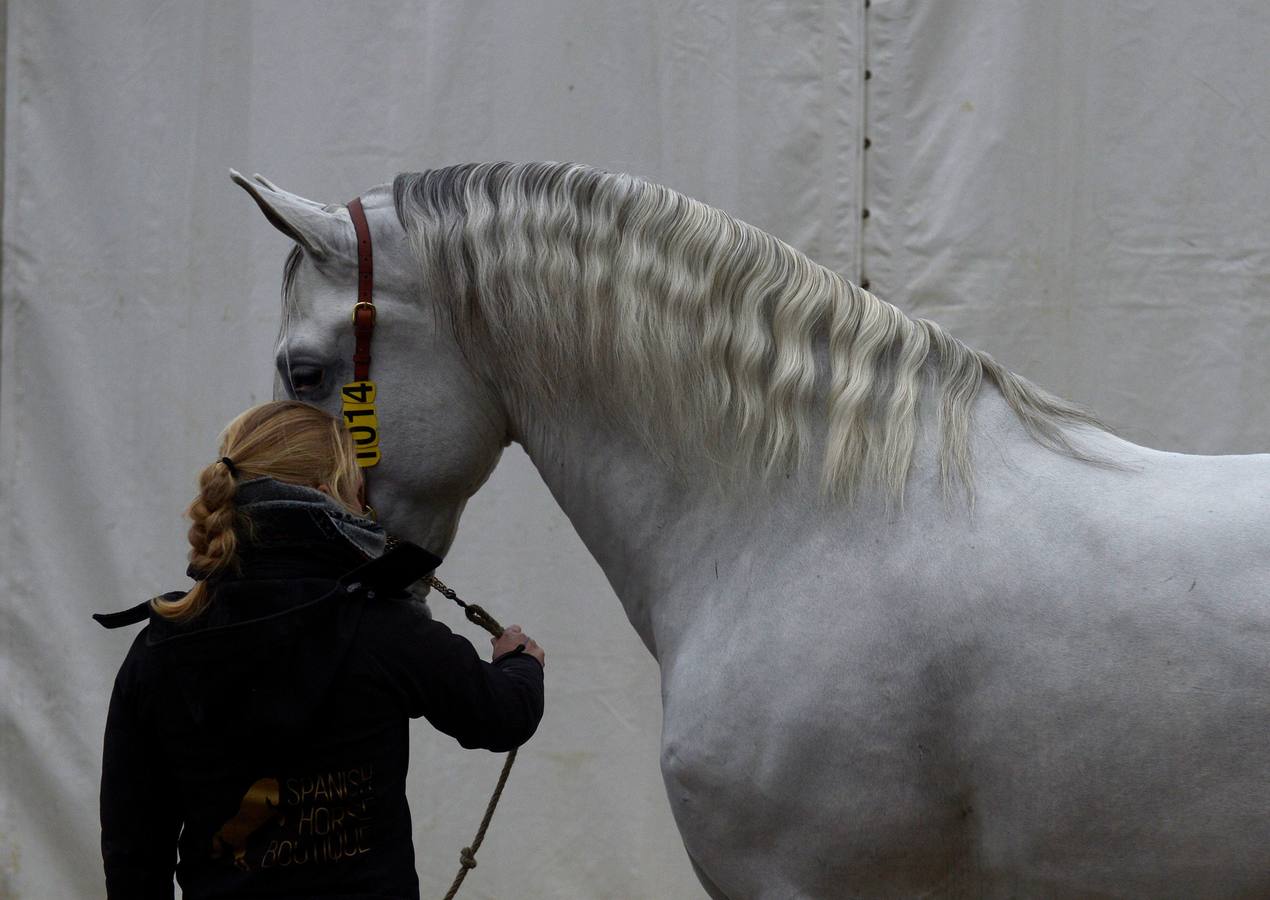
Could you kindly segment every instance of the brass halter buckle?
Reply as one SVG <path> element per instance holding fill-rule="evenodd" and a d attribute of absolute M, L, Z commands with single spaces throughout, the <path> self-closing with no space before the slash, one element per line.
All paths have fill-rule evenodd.
<path fill-rule="evenodd" d="M 355 303 L 352 312 L 352 321 L 355 326 L 360 325 L 364 327 L 373 327 L 375 323 L 377 315 L 377 309 L 373 302 L 363 301 L 359 301 Z M 369 321 L 362 323 L 358 323 L 358 314 L 363 309 L 367 310 L 370 314 Z"/>

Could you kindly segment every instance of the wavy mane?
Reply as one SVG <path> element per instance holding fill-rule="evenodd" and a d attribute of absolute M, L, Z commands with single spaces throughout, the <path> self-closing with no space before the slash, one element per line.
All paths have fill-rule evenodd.
<path fill-rule="evenodd" d="M 946 489 L 957 478 L 971 493 L 974 475 L 968 443 L 972 403 L 985 376 L 994 383 L 1034 440 L 1060 453 L 1089 460 L 1065 435 L 1064 424 L 1101 425 L 1088 413 L 1005 370 L 985 353 L 968 347 L 928 320 L 914 319 L 763 231 L 661 185 L 574 163 L 486 163 L 401 174 L 393 182 L 396 213 L 411 236 L 422 267 L 426 294 L 442 303 L 461 346 L 476 369 L 507 389 L 523 423 L 543 404 L 587 404 L 637 435 L 650 452 L 681 474 L 699 470 L 703 458 L 721 485 L 787 473 L 805 466 L 815 426 L 825 431 L 820 487 L 826 496 L 845 500 L 872 484 L 901 499 L 914 453 L 920 399 L 925 383 L 939 399 L 940 471 Z"/>

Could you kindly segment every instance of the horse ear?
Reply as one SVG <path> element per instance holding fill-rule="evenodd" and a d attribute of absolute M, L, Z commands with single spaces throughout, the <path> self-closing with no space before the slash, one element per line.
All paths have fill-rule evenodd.
<path fill-rule="evenodd" d="M 280 189 L 258 174 L 251 181 L 234 169 L 230 169 L 231 179 L 250 194 L 271 224 L 302 247 L 307 254 L 318 260 L 332 257 L 348 247 L 347 222 L 336 213 L 329 212 L 319 203 Z"/>

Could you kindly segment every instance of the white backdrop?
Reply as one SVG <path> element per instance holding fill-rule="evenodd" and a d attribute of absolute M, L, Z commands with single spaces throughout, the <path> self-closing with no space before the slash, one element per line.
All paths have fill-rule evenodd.
<path fill-rule="evenodd" d="M 225 175 L 231 164 L 318 200 L 343 201 L 399 172 L 475 159 L 572 159 L 657 179 L 763 227 L 910 311 L 937 320 L 1031 379 L 1091 406 L 1136 441 L 1173 449 L 1222 453 L 1269 448 L 1270 327 L 1270 6 L 1248 3 L 925 0 L 637 3 L 599 0 L 448 2 L 9 0 L 6 61 L 0 415 L 0 897 L 100 896 L 96 794 L 106 697 L 130 636 L 102 631 L 87 616 L 185 585 L 183 508 L 226 420 L 269 395 L 283 241 Z M 675 831 L 658 773 L 659 696 L 656 666 L 634 636 L 606 582 L 516 447 L 470 506 L 441 576 L 506 620 L 521 621 L 549 650 L 547 717 L 516 771 L 463 897 L 700 897 Z M 423 895 L 442 894 L 497 774 L 498 757 L 461 750 L 415 726 L 410 790 Z M 434 612 L 484 646 L 482 637 L 434 599 Z"/>

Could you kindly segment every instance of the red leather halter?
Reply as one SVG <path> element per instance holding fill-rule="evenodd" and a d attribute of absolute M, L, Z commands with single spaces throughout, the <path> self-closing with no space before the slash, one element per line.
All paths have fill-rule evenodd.
<path fill-rule="evenodd" d="M 358 268 L 358 296 L 353 312 L 353 323 L 355 340 L 354 359 L 354 381 L 368 380 L 371 359 L 370 346 L 376 319 L 376 310 L 373 304 L 373 255 L 370 231 L 360 198 L 354 198 L 347 206 L 357 236 Z"/>
<path fill-rule="evenodd" d="M 377 315 L 373 300 L 373 255 L 370 231 L 360 198 L 355 198 L 347 206 L 356 233 L 358 262 L 358 293 L 353 312 L 354 348 L 354 378 L 341 389 L 342 415 L 356 446 L 356 460 L 359 467 L 366 468 L 376 466 L 381 458 L 376 405 L 376 385 L 369 377 L 371 358 L 370 347 Z"/>

